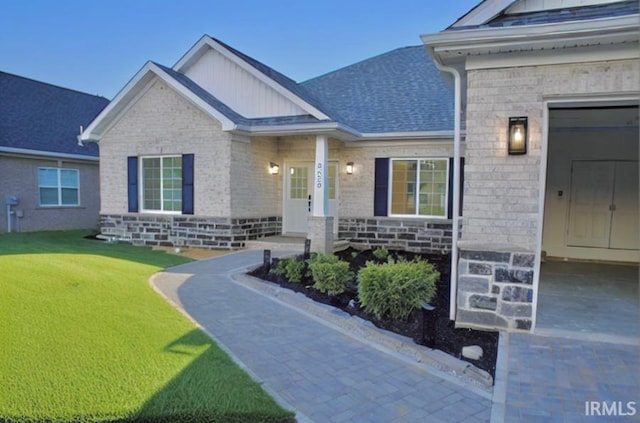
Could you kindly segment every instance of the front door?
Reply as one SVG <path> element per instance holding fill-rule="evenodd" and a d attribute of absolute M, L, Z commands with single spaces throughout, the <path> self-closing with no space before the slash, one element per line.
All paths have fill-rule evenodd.
<path fill-rule="evenodd" d="M 287 165 L 285 171 L 283 233 L 290 235 L 306 235 L 308 231 L 308 217 L 312 215 L 313 205 L 313 162 L 297 162 Z M 336 162 L 329 162 L 328 185 L 328 212 L 330 216 L 334 216 L 334 232 L 337 232 L 337 190 L 338 166 Z"/>

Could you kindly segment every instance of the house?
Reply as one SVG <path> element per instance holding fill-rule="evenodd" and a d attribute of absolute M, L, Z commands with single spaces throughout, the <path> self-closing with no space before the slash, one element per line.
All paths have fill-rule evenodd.
<path fill-rule="evenodd" d="M 99 187 L 98 150 L 95 145 L 79 146 L 76 138 L 82 125 L 87 126 L 108 103 L 106 99 L 0 71 L 0 191 L 2 207 L 0 214 L 0 232 L 52 230 L 83 228 L 97 228 L 99 212 Z"/>
<path fill-rule="evenodd" d="M 313 251 L 330 251 L 336 237 L 357 246 L 452 253 L 451 318 L 459 326 L 528 331 L 535 327 L 540 265 L 543 254 L 576 259 L 638 262 L 637 179 L 639 66 L 638 62 L 638 1 L 602 0 L 485 0 L 443 32 L 422 36 L 424 46 L 400 48 L 299 84 L 211 36 L 203 36 L 172 68 L 148 61 L 81 135 L 83 141 L 100 143 L 101 232 L 137 244 L 239 249 L 249 240 L 280 234 L 308 237 Z"/>
<path fill-rule="evenodd" d="M 640 238 L 638 228 L 638 108 L 640 91 L 639 30 L 638 1 L 609 0 L 485 0 L 441 33 L 425 35 L 421 38 L 438 68 L 456 79 L 456 114 L 466 118 L 465 159 L 462 217 L 454 222 L 454 228 L 462 227 L 454 257 L 452 284 L 452 316 L 458 325 L 531 331 L 536 326 L 542 257 L 546 255 L 571 260 L 599 260 L 638 263 Z M 456 137 L 456 156 L 460 138 Z"/>
<path fill-rule="evenodd" d="M 81 135 L 84 142 L 98 141 L 101 154 L 101 231 L 106 235 L 130 240 L 135 244 L 187 245 L 214 248 L 241 248 L 247 240 L 280 234 L 310 237 L 314 251 L 330 251 L 334 238 L 347 239 L 362 246 L 384 246 L 419 251 L 449 251 L 451 243 L 451 222 L 453 134 L 453 90 L 421 46 L 401 48 L 299 84 L 262 63 L 209 36 L 204 36 L 171 68 L 149 61 Z"/>

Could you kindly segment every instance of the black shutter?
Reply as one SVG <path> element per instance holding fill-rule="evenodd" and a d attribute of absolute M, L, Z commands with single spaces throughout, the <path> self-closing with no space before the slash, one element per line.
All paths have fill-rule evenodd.
<path fill-rule="evenodd" d="M 127 157 L 128 192 L 128 211 L 131 213 L 138 213 L 138 157 L 134 156 Z"/>
<path fill-rule="evenodd" d="M 182 157 L 182 214 L 194 214 L 194 154 L 184 154 Z"/>
<path fill-rule="evenodd" d="M 389 158 L 375 158 L 375 165 L 374 190 L 374 216 L 388 216 L 389 176 Z"/>
<path fill-rule="evenodd" d="M 454 159 L 449 157 L 449 179 L 448 202 L 448 212 L 447 219 L 453 219 L 453 193 L 454 171 L 453 167 Z M 464 176 L 464 159 L 462 156 L 460 159 L 460 182 L 459 201 L 460 205 L 459 216 L 462 216 L 462 202 L 463 198 Z"/>

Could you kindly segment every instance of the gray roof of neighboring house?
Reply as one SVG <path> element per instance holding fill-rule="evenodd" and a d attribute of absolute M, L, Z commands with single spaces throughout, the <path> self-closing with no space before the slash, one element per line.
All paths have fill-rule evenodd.
<path fill-rule="evenodd" d="M 619 2 L 575 7 L 570 8 L 538 11 L 514 14 L 500 14 L 488 22 L 482 25 L 474 26 L 450 27 L 446 31 L 479 28 L 507 27 L 559 23 L 617 17 L 631 15 L 639 13 L 639 4 L 638 0 L 628 0 Z"/>
<path fill-rule="evenodd" d="M 99 148 L 93 143 L 88 143 L 83 147 L 78 145 L 77 136 L 81 125 L 87 126 L 109 102 L 107 99 L 11 74 L 0 71 L 0 147 L 4 147 L 97 157 Z"/>
<path fill-rule="evenodd" d="M 333 111 L 341 122 L 363 133 L 431 131 L 452 130 L 454 125 L 453 87 L 446 82 L 441 73 L 435 66 L 423 46 L 412 46 L 394 50 L 312 79 L 300 84 L 321 100 L 321 105 Z"/>
<path fill-rule="evenodd" d="M 310 115 L 289 116 L 249 119 L 239 114 L 182 73 L 156 63 L 163 70 L 182 85 L 236 124 L 250 126 L 277 126 L 291 124 L 306 124 L 324 122 L 338 122 L 363 133 L 407 132 L 453 130 L 453 87 L 446 84 L 442 75 L 433 64 L 423 46 L 405 47 L 371 58 L 299 84 L 267 66 L 226 45 L 221 43 L 233 53 L 296 95 L 331 117 L 331 120 L 320 120 Z"/>

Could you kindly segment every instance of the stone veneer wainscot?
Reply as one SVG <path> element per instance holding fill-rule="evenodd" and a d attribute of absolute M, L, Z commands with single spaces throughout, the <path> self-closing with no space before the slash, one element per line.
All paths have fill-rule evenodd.
<path fill-rule="evenodd" d="M 129 241 L 134 245 L 167 246 L 185 246 L 200 247 L 212 249 L 238 249 L 244 247 L 245 241 L 281 234 L 282 230 L 282 222 L 281 217 L 273 216 L 253 218 L 225 218 L 161 215 L 128 214 L 124 215 L 102 215 L 100 227 L 103 235 L 119 240 Z"/>
<path fill-rule="evenodd" d="M 534 276 L 535 255 L 524 252 L 503 252 L 462 250 L 460 254 L 457 305 L 458 303 L 457 320 L 465 322 L 462 326 L 519 330 L 530 330 L 532 322 L 532 307 L 534 291 L 532 287 Z"/>

